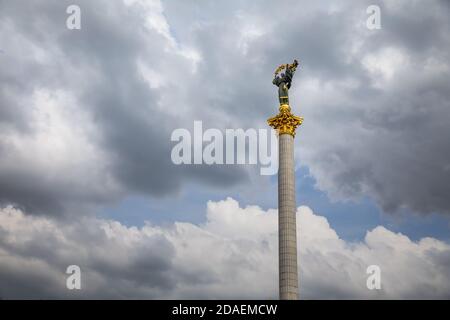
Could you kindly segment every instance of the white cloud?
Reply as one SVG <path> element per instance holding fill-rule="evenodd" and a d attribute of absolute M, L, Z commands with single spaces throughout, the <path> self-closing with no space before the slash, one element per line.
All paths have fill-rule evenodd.
<path fill-rule="evenodd" d="M 199 225 L 179 222 L 163 227 L 147 223 L 143 228 L 127 227 L 116 221 L 88 218 L 72 223 L 25 215 L 19 210 L 10 207 L 2 208 L 0 215 L 0 295 L 5 298 L 21 297 L 154 298 L 277 298 L 277 210 L 265 211 L 256 206 L 241 208 L 235 200 L 229 198 L 218 202 L 208 202 L 206 223 Z M 450 294 L 450 245 L 436 239 L 426 238 L 416 242 L 401 234 L 392 232 L 381 226 L 369 231 L 363 242 L 351 243 L 341 240 L 324 217 L 317 215 L 308 207 L 300 206 L 297 212 L 299 235 L 299 253 L 301 297 L 306 299 L 323 298 L 448 298 Z M 82 291 L 74 292 L 65 289 L 65 268 L 71 264 L 80 265 L 82 272 Z M 373 263 L 381 267 L 382 291 L 366 289 L 366 268 Z"/>
<path fill-rule="evenodd" d="M 410 58 L 398 48 L 392 47 L 387 47 L 375 53 L 369 53 L 362 58 L 362 64 L 369 72 L 375 85 L 379 88 L 383 88 L 386 84 L 385 82 L 395 80 L 395 76 L 403 70 L 409 70 L 410 66 Z"/>

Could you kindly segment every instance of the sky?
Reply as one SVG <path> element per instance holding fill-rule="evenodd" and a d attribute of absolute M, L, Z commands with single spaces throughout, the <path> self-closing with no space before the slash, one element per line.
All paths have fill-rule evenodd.
<path fill-rule="evenodd" d="M 292 111 L 305 119 L 295 138 L 295 151 L 300 297 L 306 299 L 450 299 L 450 37 L 450 3 L 444 0 L 346 1 L 206 1 L 182 0 L 0 1 L 0 298 L 93 298 L 126 299 L 277 298 L 277 177 L 260 175 L 259 165 L 175 165 L 171 158 L 173 130 L 181 128 L 193 131 L 194 121 L 202 121 L 204 129 L 267 129 L 266 120 L 277 112 L 277 89 L 271 82 L 276 66 L 298 59 L 300 63 L 289 92 Z M 66 267 L 78 264 L 82 275 L 82 290 L 66 289 Z M 380 291 L 366 288 L 367 266 L 379 265 L 382 277 Z M 77 4 L 81 11 L 81 30 L 67 28 L 67 6 Z M 369 5 L 380 7 L 380 29 L 367 28 Z"/>

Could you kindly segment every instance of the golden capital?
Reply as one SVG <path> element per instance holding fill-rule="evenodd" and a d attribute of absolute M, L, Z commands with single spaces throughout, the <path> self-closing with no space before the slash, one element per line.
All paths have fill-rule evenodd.
<path fill-rule="evenodd" d="M 291 113 L 291 107 L 287 104 L 282 104 L 279 109 L 279 114 L 274 117 L 267 119 L 268 125 L 272 127 L 277 131 L 279 135 L 284 134 L 289 134 L 295 137 L 295 131 L 298 126 L 302 124 L 304 118 L 296 116 Z"/>

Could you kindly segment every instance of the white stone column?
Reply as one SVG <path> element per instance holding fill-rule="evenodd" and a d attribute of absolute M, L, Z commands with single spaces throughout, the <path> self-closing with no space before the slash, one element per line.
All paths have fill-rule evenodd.
<path fill-rule="evenodd" d="M 293 115 L 289 105 L 284 104 L 279 107 L 279 114 L 267 120 L 269 125 L 279 133 L 279 159 L 278 182 L 278 208 L 279 212 L 278 216 L 279 230 L 279 295 L 281 300 L 294 300 L 298 299 L 298 291 L 297 248 L 296 219 L 295 182 L 294 157 L 294 139 L 296 128 L 303 123 L 303 118 Z"/>
<path fill-rule="evenodd" d="M 298 284 L 297 261 L 297 246 L 296 223 L 295 177 L 294 162 L 294 138 L 292 134 L 285 133 L 279 135 L 279 160 L 278 183 L 278 200 L 279 246 L 279 295 L 281 300 L 294 300 L 298 299 Z"/>

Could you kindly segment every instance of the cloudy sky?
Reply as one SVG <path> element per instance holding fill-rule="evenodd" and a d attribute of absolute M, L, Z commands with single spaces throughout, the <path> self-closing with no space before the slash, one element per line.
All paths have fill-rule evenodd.
<path fill-rule="evenodd" d="M 390 298 L 450 298 L 450 33 L 450 2 L 445 0 L 345 1 L 147 1 L 141 0 L 49 1 L 0 0 L 0 298 L 247 298 L 268 299 L 277 298 L 277 176 L 261 176 L 255 165 L 175 165 L 171 160 L 171 132 L 179 127 L 192 131 L 195 119 L 202 121 L 205 129 L 267 128 L 265 120 L 277 112 L 277 92 L 271 81 L 275 67 L 298 58 L 301 64 L 290 91 L 292 110 L 306 119 L 295 138 L 300 280 L 300 296 L 305 299 Z M 82 270 L 82 290 L 66 290 L 66 267 L 75 264 Z M 382 290 L 368 290 L 366 268 L 374 264 L 381 267 Z M 66 27 L 68 5 L 77 4 L 81 10 L 81 30 L 71 30 Z M 381 29 L 369 30 L 366 25 L 368 5 L 378 5 L 381 10 Z"/>

